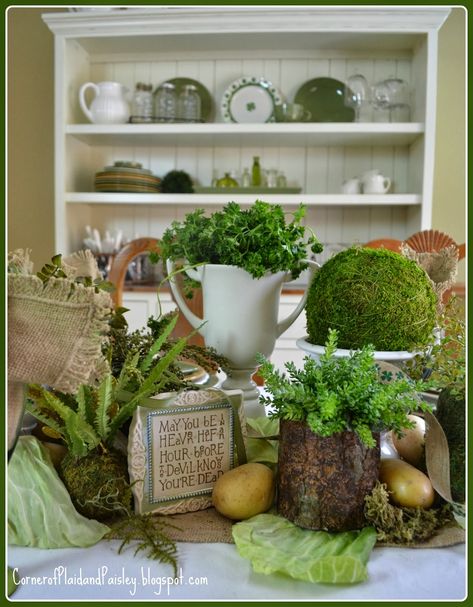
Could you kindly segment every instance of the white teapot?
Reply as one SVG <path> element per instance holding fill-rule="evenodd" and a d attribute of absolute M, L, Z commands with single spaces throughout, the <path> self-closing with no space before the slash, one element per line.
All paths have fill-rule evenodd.
<path fill-rule="evenodd" d="M 101 124 L 120 124 L 128 122 L 130 115 L 130 108 L 125 96 L 128 89 L 118 82 L 107 81 L 96 84 L 91 82 L 83 84 L 79 91 L 79 100 L 80 106 L 86 116 L 92 123 Z M 86 103 L 85 98 L 85 91 L 89 88 L 93 89 L 95 96 L 91 103 L 89 108 Z"/>
<path fill-rule="evenodd" d="M 362 177 L 361 181 L 362 183 L 363 193 L 368 194 L 384 194 L 388 192 L 391 186 L 391 180 L 387 177 L 383 176 L 378 170 L 371 170 L 365 172 Z"/>

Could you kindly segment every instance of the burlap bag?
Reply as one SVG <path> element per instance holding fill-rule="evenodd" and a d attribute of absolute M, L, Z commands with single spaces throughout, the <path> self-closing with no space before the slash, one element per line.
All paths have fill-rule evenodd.
<path fill-rule="evenodd" d="M 458 270 L 458 261 L 459 253 L 456 245 L 450 245 L 438 251 L 424 252 L 418 252 L 405 243 L 401 244 L 401 252 L 407 259 L 414 260 L 418 265 L 424 269 L 432 282 L 433 287 L 438 299 L 437 309 L 439 313 L 442 311 L 442 298 L 444 294 L 455 282 Z"/>
<path fill-rule="evenodd" d="M 21 422 L 24 400 L 23 385 L 27 383 L 40 383 L 48 385 L 64 392 L 75 392 L 79 386 L 101 376 L 107 368 L 107 364 L 101 353 L 101 348 L 108 329 L 107 317 L 112 305 L 109 294 L 103 291 L 96 292 L 94 287 L 85 287 L 68 278 L 51 278 L 44 284 L 37 276 L 20 272 L 31 270 L 30 265 L 27 261 L 22 264 L 20 255 L 16 252 L 15 272 L 8 275 L 8 448 L 12 449 Z"/>

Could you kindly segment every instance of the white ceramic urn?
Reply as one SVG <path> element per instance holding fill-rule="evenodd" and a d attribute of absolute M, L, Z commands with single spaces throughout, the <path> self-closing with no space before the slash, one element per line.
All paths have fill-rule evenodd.
<path fill-rule="evenodd" d="M 269 273 L 258 279 L 251 276 L 247 271 L 234 266 L 211 264 L 206 264 L 186 272 L 189 276 L 201 283 L 203 294 L 203 319 L 196 316 L 188 307 L 175 282 L 171 279 L 170 284 L 173 295 L 181 311 L 193 327 L 198 329 L 205 340 L 206 345 L 214 348 L 230 361 L 230 372 L 222 387 L 226 389 L 242 389 L 246 414 L 251 417 L 264 415 L 264 411 L 259 402 L 259 395 L 256 385 L 251 378 L 257 369 L 256 354 L 260 353 L 267 357 L 271 355 L 277 338 L 296 320 L 304 307 L 307 295 L 307 289 L 294 311 L 282 321 L 278 321 L 279 301 L 283 284 L 292 278 L 287 272 Z M 174 272 L 174 264 L 167 259 L 168 276 Z M 315 261 L 306 260 L 313 272 L 319 266 Z"/>

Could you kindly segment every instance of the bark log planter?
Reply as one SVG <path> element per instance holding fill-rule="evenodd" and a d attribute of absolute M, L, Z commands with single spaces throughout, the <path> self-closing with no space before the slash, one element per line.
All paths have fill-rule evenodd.
<path fill-rule="evenodd" d="M 314 530 L 323 530 L 336 532 L 358 529 L 366 525 L 363 512 L 365 496 L 370 493 L 377 479 L 380 458 L 379 435 L 376 435 L 377 447 L 367 448 L 354 432 L 344 431 L 329 437 L 322 437 L 314 434 L 304 422 L 281 420 L 280 430 L 278 486 L 278 497 L 277 504 L 279 514 L 301 527 Z"/>

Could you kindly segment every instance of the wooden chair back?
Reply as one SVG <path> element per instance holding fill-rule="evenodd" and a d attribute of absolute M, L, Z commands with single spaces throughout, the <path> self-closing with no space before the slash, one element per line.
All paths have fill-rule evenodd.
<path fill-rule="evenodd" d="M 150 237 L 143 237 L 131 241 L 122 248 L 112 261 L 110 271 L 108 275 L 108 280 L 114 284 L 115 290 L 112 295 L 115 306 L 123 306 L 123 294 L 126 276 L 129 265 L 138 255 L 152 251 L 160 252 L 160 244 L 158 239 Z M 194 329 L 179 310 L 179 317 L 175 328 L 173 332 L 173 337 L 180 337 L 189 335 Z M 188 300 L 189 308 L 201 318 L 203 314 L 202 307 L 202 295 L 200 289 L 196 289 L 192 299 Z M 204 341 L 201 335 L 197 334 L 189 338 L 188 344 L 199 345 L 204 345 Z"/>
<path fill-rule="evenodd" d="M 452 245 L 457 247 L 459 255 L 459 261 L 465 258 L 466 251 L 465 248 L 465 243 L 459 245 L 448 235 L 440 231 L 431 229 L 417 232 L 409 237 L 404 241 L 391 238 L 384 238 L 372 240 L 364 244 L 365 247 L 374 248 L 385 248 L 396 252 L 400 252 L 401 245 L 403 242 L 407 244 L 414 250 L 418 252 L 437 252 L 446 247 Z"/>
<path fill-rule="evenodd" d="M 383 239 L 378 239 L 370 241 L 364 244 L 365 247 L 370 248 L 383 248 L 394 251 L 398 253 L 400 252 L 402 241 L 396 239 L 386 238 L 381 238 Z"/>

